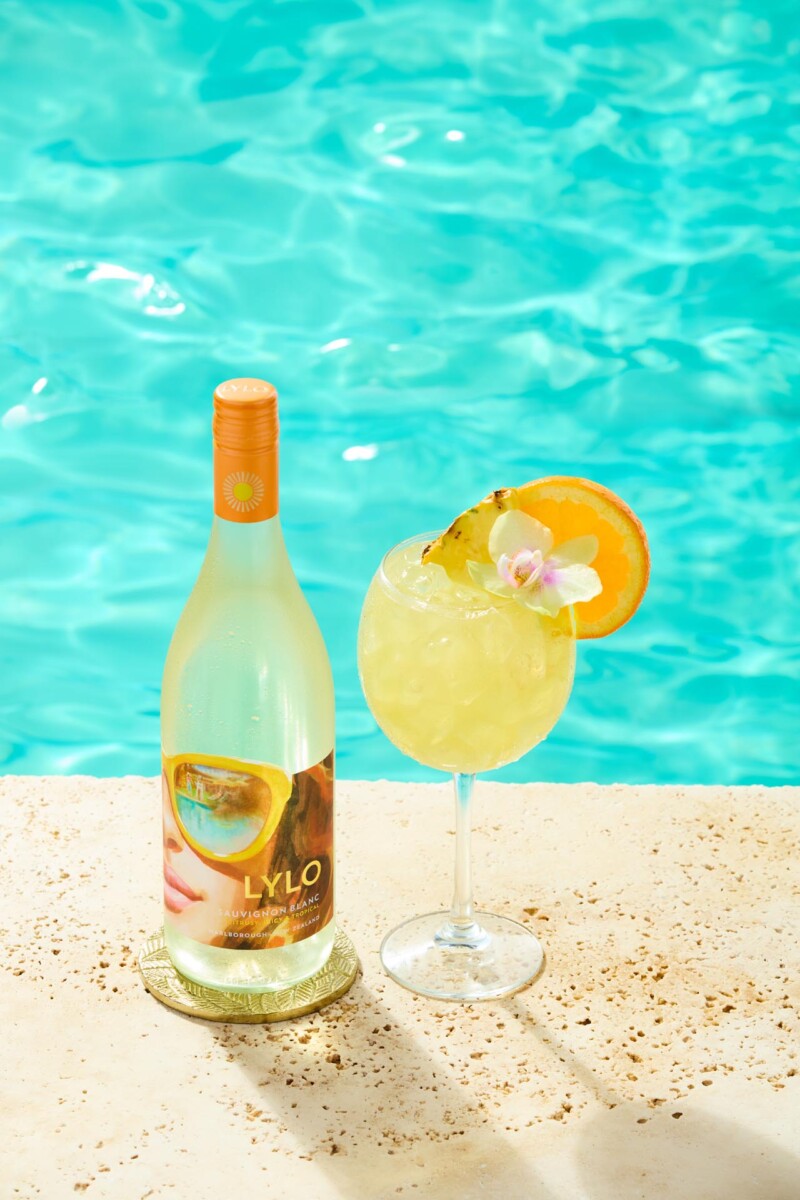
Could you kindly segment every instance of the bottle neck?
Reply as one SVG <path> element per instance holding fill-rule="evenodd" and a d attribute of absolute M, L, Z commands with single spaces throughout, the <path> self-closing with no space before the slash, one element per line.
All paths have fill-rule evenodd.
<path fill-rule="evenodd" d="M 258 525 L 271 521 L 278 514 L 278 452 L 277 441 L 266 448 L 235 447 L 215 437 L 214 446 L 214 509 L 216 516 L 231 524 Z"/>
<path fill-rule="evenodd" d="M 270 577 L 280 575 L 290 568 L 288 557 L 278 516 L 258 522 L 230 521 L 215 514 L 206 557 L 207 568 L 220 573 L 220 582 L 228 581 L 232 586 L 240 586 L 248 581 L 267 582 Z"/>

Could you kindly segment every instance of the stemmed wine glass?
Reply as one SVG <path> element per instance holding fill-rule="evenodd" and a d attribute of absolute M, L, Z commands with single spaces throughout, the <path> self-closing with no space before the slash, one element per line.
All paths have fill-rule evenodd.
<path fill-rule="evenodd" d="M 475 1000 L 505 995 L 534 978 L 543 964 L 543 950 L 537 938 L 521 924 L 504 917 L 474 910 L 470 850 L 472 794 L 475 774 L 515 761 L 544 739 L 561 715 L 571 690 L 575 661 L 575 620 L 568 605 L 552 617 L 451 579 L 439 565 L 422 563 L 422 550 L 440 535 L 431 532 L 408 539 L 388 551 L 373 579 L 363 605 L 358 640 L 359 671 L 366 699 L 379 726 L 399 749 L 419 762 L 454 774 L 456 802 L 455 888 L 451 910 L 411 918 L 390 932 L 381 945 L 381 959 L 389 975 L 413 992 L 444 999 Z"/>

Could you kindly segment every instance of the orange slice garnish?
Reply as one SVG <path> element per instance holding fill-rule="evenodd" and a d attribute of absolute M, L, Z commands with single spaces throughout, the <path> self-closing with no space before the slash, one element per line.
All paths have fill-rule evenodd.
<path fill-rule="evenodd" d="M 519 508 L 537 519 L 552 531 L 555 547 L 573 538 L 589 534 L 597 535 L 600 550 L 591 565 L 600 577 L 604 590 L 593 599 L 575 604 L 577 637 L 586 639 L 606 636 L 627 622 L 637 609 L 645 593 L 650 573 L 650 556 L 645 532 L 641 522 L 629 506 L 613 492 L 599 484 L 578 477 L 550 477 L 534 481 L 516 489 Z"/>

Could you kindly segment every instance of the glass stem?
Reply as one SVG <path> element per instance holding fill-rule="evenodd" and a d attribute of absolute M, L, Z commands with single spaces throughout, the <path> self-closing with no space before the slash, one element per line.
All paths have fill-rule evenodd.
<path fill-rule="evenodd" d="M 475 776 L 456 773 L 454 776 L 456 799 L 455 883 L 453 900 L 451 908 L 451 922 L 455 928 L 473 925 L 473 904 L 471 862 L 471 819 L 472 799 Z"/>
<path fill-rule="evenodd" d="M 456 797 L 456 839 L 454 896 L 449 916 L 435 938 L 440 945 L 467 947 L 473 949 L 483 948 L 489 940 L 489 936 L 474 919 L 471 870 L 471 812 L 473 787 L 476 776 L 456 773 L 454 777 Z"/>

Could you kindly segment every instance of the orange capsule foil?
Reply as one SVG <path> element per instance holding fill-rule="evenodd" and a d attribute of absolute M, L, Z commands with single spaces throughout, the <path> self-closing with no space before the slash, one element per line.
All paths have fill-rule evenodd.
<path fill-rule="evenodd" d="M 276 515 L 278 508 L 278 413 L 276 389 L 269 382 L 252 378 L 238 378 L 221 383 L 214 392 L 213 438 L 214 450 L 214 510 L 217 515 L 232 522 L 251 523 L 266 520 Z"/>

